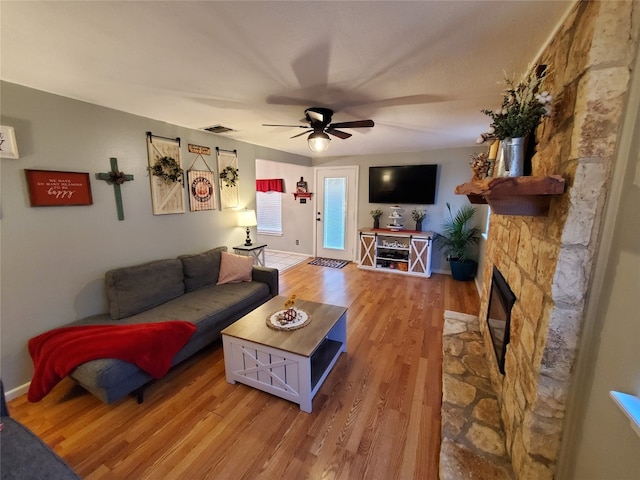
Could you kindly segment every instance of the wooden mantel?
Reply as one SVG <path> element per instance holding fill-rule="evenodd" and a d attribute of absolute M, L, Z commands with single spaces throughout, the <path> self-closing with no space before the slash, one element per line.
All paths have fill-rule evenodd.
<path fill-rule="evenodd" d="M 565 180 L 560 176 L 554 175 L 552 176 L 543 176 L 497 177 L 475 182 L 470 182 L 459 185 L 455 188 L 455 194 L 467 195 L 471 203 L 478 204 L 489 204 L 493 213 L 507 215 L 546 216 L 548 212 L 551 196 L 564 193 L 565 187 Z"/>

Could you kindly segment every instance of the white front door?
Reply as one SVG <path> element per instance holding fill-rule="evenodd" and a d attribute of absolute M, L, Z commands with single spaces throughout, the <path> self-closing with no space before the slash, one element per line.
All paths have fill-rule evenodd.
<path fill-rule="evenodd" d="M 317 193 L 316 206 L 316 244 L 315 253 L 317 257 L 322 257 L 352 261 L 356 261 L 357 215 L 357 204 L 358 166 L 346 166 L 344 167 L 320 167 L 315 170 L 315 189 Z"/>

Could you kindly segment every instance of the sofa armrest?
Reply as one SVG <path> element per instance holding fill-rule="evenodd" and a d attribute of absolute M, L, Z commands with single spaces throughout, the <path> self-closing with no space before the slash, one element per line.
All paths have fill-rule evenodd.
<path fill-rule="evenodd" d="M 277 269 L 267 267 L 257 266 L 253 266 L 252 273 L 252 280 L 268 284 L 270 295 L 273 297 L 279 295 L 279 273 Z"/>
<path fill-rule="evenodd" d="M 0 420 L 2 426 L 2 480 L 20 480 L 30 478 L 46 478 L 60 480 L 80 480 L 79 476 L 52 449 L 25 426 L 10 417 L 6 402 L 3 385 L 0 380 L 1 415 Z"/>
<path fill-rule="evenodd" d="M 3 384 L 4 383 L 0 380 L 0 416 L 6 417 L 10 416 L 7 405 L 5 395 Z"/>

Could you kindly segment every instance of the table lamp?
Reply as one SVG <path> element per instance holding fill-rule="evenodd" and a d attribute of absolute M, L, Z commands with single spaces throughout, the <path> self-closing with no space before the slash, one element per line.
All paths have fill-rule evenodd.
<path fill-rule="evenodd" d="M 250 227 L 257 225 L 257 221 L 256 214 L 255 210 L 244 210 L 239 212 L 238 222 L 238 226 L 246 227 L 246 231 L 247 235 L 246 240 L 244 246 L 251 246 L 252 244 L 250 236 Z"/>

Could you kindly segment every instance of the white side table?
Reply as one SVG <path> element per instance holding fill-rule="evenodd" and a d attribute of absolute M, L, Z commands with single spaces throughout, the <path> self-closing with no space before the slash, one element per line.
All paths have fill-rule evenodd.
<path fill-rule="evenodd" d="M 265 266 L 265 248 L 268 244 L 253 244 L 248 246 L 246 245 L 242 245 L 233 247 L 234 252 L 240 255 L 251 256 L 254 258 L 254 264 L 256 265 Z"/>

